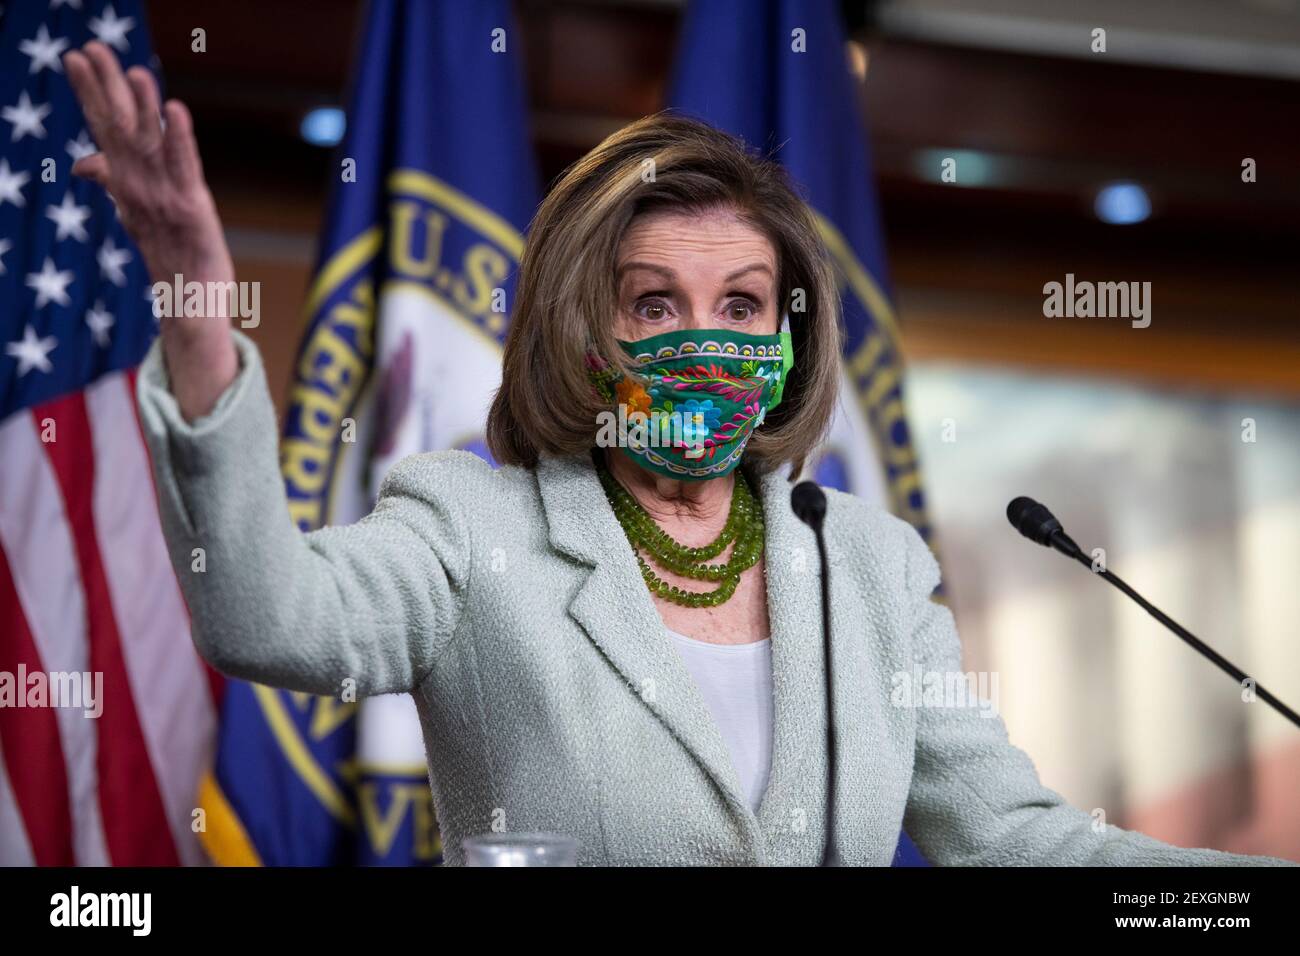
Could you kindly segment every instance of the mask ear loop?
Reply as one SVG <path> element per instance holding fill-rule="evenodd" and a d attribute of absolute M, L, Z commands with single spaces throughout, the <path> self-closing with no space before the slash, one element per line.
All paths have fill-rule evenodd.
<path fill-rule="evenodd" d="M 767 407 L 769 412 L 779 404 L 794 361 L 794 353 L 790 328 L 790 322 L 788 312 L 783 317 L 779 335 L 782 354 L 781 358 L 782 366 L 779 378 L 773 390 L 772 398 Z"/>

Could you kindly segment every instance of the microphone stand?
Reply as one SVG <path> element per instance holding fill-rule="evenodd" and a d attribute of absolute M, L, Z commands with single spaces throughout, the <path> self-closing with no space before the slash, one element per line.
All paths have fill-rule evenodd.
<path fill-rule="evenodd" d="M 1019 496 L 1007 505 L 1007 519 L 1021 535 L 1041 545 L 1058 551 L 1068 557 L 1076 560 L 1092 571 L 1092 563 L 1080 547 L 1064 530 L 1059 520 L 1043 505 L 1026 496 Z M 1119 577 L 1103 567 L 1095 572 L 1135 602 L 1205 658 L 1233 677 L 1240 684 L 1252 679 L 1246 674 L 1145 599 Z M 1254 689 L 1257 696 L 1294 724 L 1300 728 L 1300 715 L 1256 682 Z"/>
<path fill-rule="evenodd" d="M 1239 685 L 1250 679 L 1248 675 L 1148 601 L 1118 576 L 1104 567 L 1094 572 L 1125 594 L 1190 646 L 1236 680 Z M 1076 560 L 1093 572 L 1092 561 L 1063 531 L 1050 531 L 1050 546 Z M 1254 689 L 1257 696 L 1293 723 L 1300 727 L 1300 715 L 1256 682 Z"/>
<path fill-rule="evenodd" d="M 834 684 L 831 639 L 831 610 L 829 580 L 829 565 L 823 530 L 826 507 L 826 496 L 814 482 L 806 481 L 796 485 L 792 492 L 792 508 L 797 516 L 812 529 L 815 535 L 819 554 L 823 642 L 825 661 L 824 669 L 827 717 L 828 774 L 825 835 L 821 867 L 841 867 L 843 863 L 837 848 L 835 825 L 835 806 L 837 763 L 837 743 L 834 714 Z"/>

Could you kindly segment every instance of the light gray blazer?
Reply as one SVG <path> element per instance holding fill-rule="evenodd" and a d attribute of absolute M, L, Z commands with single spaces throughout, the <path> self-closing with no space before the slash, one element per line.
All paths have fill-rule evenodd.
<path fill-rule="evenodd" d="M 422 722 L 430 779 L 448 864 L 463 863 L 462 840 L 502 822 L 507 830 L 560 832 L 577 837 L 583 864 L 816 864 L 822 849 L 827 769 L 825 704 L 818 563 L 814 537 L 790 512 L 788 482 L 777 474 L 762 478 L 774 691 L 774 742 L 769 783 L 757 815 L 749 809 L 719 731 L 669 638 L 588 458 L 546 459 L 536 469 L 492 468 L 468 452 L 413 455 L 391 469 L 372 515 L 353 525 L 303 534 L 290 522 L 278 464 L 276 419 L 258 352 L 240 335 L 241 373 L 209 416 L 187 425 L 171 395 L 157 342 L 141 368 L 137 388 L 171 555 L 192 615 L 194 641 L 207 661 L 230 676 L 294 690 L 337 696 L 351 678 L 361 694 L 412 693 Z M 834 687 L 839 749 L 836 808 L 840 851 L 848 864 L 889 865 L 902 827 L 931 861 L 943 865 L 1072 864 L 1246 864 L 1284 861 L 1173 847 L 1093 820 L 1041 784 L 1027 755 L 1009 743 L 1002 720 L 977 706 L 908 707 L 891 700 L 896 674 L 961 672 L 961 649 L 949 610 L 929 599 L 940 573 L 925 543 L 907 524 L 852 496 L 830 491 L 826 524 L 832 575 Z M 205 548 L 206 572 L 192 572 L 192 549 Z"/>

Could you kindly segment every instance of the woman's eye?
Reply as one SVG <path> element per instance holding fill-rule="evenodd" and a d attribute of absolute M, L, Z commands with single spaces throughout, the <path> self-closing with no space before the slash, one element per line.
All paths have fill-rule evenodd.
<path fill-rule="evenodd" d="M 730 318 L 739 321 L 743 321 L 751 318 L 756 314 L 757 309 L 753 303 L 742 301 L 738 301 L 729 305 L 727 310 Z"/>
<path fill-rule="evenodd" d="M 636 314 L 641 317 L 651 320 L 659 320 L 665 318 L 668 314 L 668 310 L 666 305 L 659 301 L 645 301 L 638 304 L 635 309 Z"/>

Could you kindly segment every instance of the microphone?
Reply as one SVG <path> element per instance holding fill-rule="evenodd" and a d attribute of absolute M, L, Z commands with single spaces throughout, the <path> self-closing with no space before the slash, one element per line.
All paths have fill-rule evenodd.
<path fill-rule="evenodd" d="M 827 505 L 824 493 L 818 485 L 811 481 L 803 481 L 795 486 L 791 495 L 791 506 L 797 517 L 811 528 L 816 534 L 820 535 Z"/>
<path fill-rule="evenodd" d="M 827 507 L 826 495 L 817 484 L 811 481 L 804 481 L 794 487 L 791 494 L 791 507 L 797 517 L 811 528 L 815 535 L 819 552 L 826 695 L 828 738 L 828 783 L 826 803 L 826 828 L 821 867 L 838 867 L 842 865 L 835 839 L 834 813 L 836 785 L 837 747 L 834 715 L 833 674 L 831 651 L 831 612 L 829 584 L 829 566 L 823 531 L 823 523 Z"/>
<path fill-rule="evenodd" d="M 1046 507 L 1030 498 L 1022 496 L 1014 499 L 1008 504 L 1007 511 L 1008 520 L 1022 535 L 1041 545 L 1052 547 L 1069 557 L 1075 558 L 1081 553 L 1081 549 L 1064 531 L 1060 522 Z"/>
<path fill-rule="evenodd" d="M 1020 534 L 1041 545 L 1053 548 L 1094 570 L 1090 559 L 1064 531 L 1060 521 L 1043 505 L 1023 495 L 1012 500 L 1007 507 L 1007 518 Z M 1186 643 L 1236 680 L 1239 685 L 1250 678 L 1242 671 L 1149 602 L 1115 574 L 1104 568 L 1095 571 L 1163 624 Z M 1258 684 L 1255 684 L 1255 694 L 1300 728 L 1300 715 Z"/>

